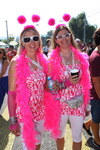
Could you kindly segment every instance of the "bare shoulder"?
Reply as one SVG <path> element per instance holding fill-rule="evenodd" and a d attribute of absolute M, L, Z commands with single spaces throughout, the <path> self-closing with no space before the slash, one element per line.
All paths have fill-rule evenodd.
<path fill-rule="evenodd" d="M 16 61 L 18 57 L 17 55 L 13 58 L 12 59 L 10 63 L 10 68 L 15 68 L 16 64 Z"/>

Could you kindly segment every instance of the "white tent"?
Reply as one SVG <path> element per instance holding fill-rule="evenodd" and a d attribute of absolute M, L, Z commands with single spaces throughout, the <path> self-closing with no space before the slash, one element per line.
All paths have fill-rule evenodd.
<path fill-rule="evenodd" d="M 0 41 L 0 47 L 4 47 L 9 46 L 3 42 Z"/>
<path fill-rule="evenodd" d="M 9 45 L 13 45 L 14 46 L 18 44 L 16 41 L 10 41 Z"/>

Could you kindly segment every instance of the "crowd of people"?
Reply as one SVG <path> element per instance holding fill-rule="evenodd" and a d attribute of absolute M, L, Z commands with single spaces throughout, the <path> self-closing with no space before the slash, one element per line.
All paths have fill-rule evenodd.
<path fill-rule="evenodd" d="M 46 130 L 50 132 L 52 136 L 55 140 L 57 145 L 57 150 L 63 150 L 65 141 L 64 142 L 64 137 L 66 130 L 66 125 L 69 119 L 72 135 L 72 150 L 82 150 L 82 128 L 84 128 L 89 135 L 94 136 L 93 143 L 100 149 L 99 125 L 100 119 L 99 115 L 100 107 L 100 71 L 99 67 L 100 61 L 100 28 L 95 31 L 93 35 L 93 39 L 94 45 L 92 42 L 88 42 L 85 46 L 79 39 L 75 39 L 73 34 L 71 30 L 64 24 L 58 24 L 54 30 L 51 39 L 46 40 L 46 47 L 42 49 L 42 40 L 40 34 L 36 28 L 32 25 L 25 26 L 20 35 L 18 51 L 14 50 L 13 46 L 9 46 L 9 52 L 5 53 L 5 51 L 2 47 L 0 50 L 0 110 L 3 103 L 4 97 L 7 92 L 8 96 L 8 101 L 9 119 L 10 123 L 9 127 L 11 132 L 16 136 L 20 136 L 21 142 L 22 142 L 23 150 L 40 150 L 41 144 L 42 133 Z M 88 122 L 84 122 L 84 118 L 91 114 L 91 118 Z M 53 81 L 52 87 L 49 86 L 48 77 L 52 79 Z M 59 94 L 59 100 L 57 98 Z"/>

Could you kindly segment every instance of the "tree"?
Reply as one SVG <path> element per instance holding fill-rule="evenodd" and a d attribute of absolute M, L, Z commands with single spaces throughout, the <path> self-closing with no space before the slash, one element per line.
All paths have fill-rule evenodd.
<path fill-rule="evenodd" d="M 41 36 L 43 45 L 44 47 L 47 39 L 51 39 L 52 34 L 52 30 L 51 30 L 49 31 L 48 31 L 46 35 L 43 35 Z"/>
<path fill-rule="evenodd" d="M 76 18 L 72 18 L 69 23 L 69 26 L 73 33 L 75 37 L 75 38 L 79 38 L 81 40 L 85 42 L 92 41 L 92 37 L 95 30 L 96 30 L 97 26 L 90 25 L 87 20 L 86 17 L 85 12 L 83 12 L 79 14 Z"/>
<path fill-rule="evenodd" d="M 4 43 L 9 44 L 8 42 L 9 41 L 9 42 L 14 40 L 14 38 L 11 34 L 8 38 L 8 41 L 7 40 L 7 39 L 2 40 Z"/>

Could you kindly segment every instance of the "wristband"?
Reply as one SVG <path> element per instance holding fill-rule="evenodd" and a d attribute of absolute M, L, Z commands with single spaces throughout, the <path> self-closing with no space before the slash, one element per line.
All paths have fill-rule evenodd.
<path fill-rule="evenodd" d="M 19 128 L 19 124 L 17 122 L 16 124 L 10 125 L 9 128 L 11 130 L 15 130 Z"/>
<path fill-rule="evenodd" d="M 72 85 L 72 84 L 68 78 L 64 83 L 65 88 L 66 88 Z"/>
<path fill-rule="evenodd" d="M 10 120 L 10 125 L 16 124 L 17 122 L 17 117 L 10 117 L 9 122 Z"/>

